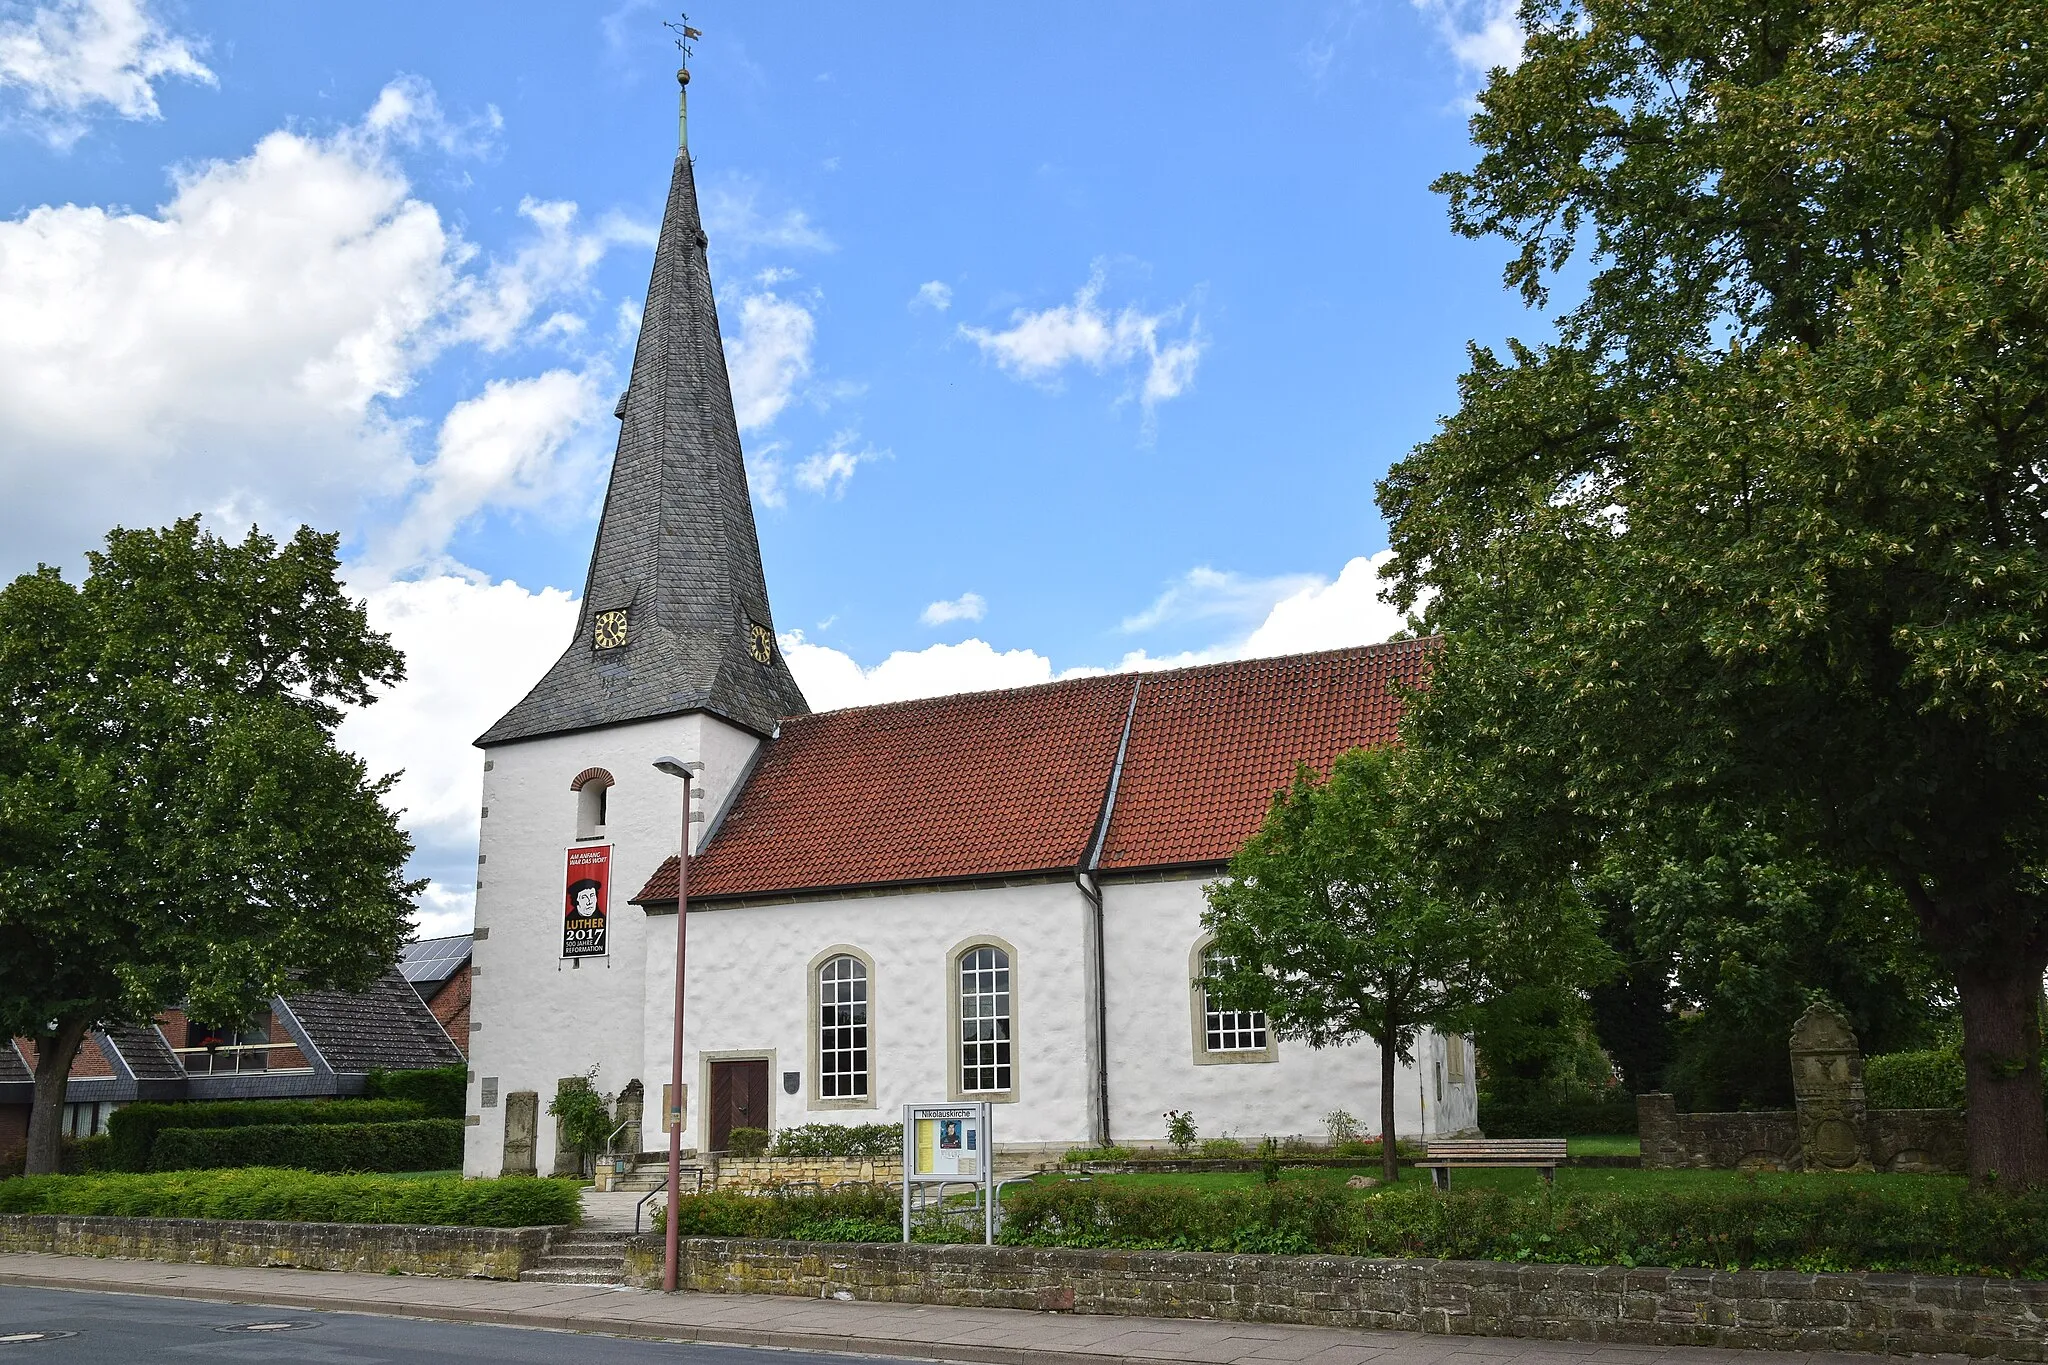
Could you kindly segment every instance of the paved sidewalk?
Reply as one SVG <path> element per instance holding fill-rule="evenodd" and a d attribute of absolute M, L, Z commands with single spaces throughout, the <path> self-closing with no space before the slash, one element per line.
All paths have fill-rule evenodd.
<path fill-rule="evenodd" d="M 0 1301 L 7 1285 L 78 1289 L 596 1333 L 642 1339 L 772 1347 L 1010 1365 L 1110 1365 L 1114 1362 L 1198 1362 L 1202 1365 L 1663 1365 L 1731 1365 L 1747 1353 L 1701 1348 L 1667 1349 L 1176 1319 L 1152 1319 L 779 1297 L 656 1293 L 631 1289 L 213 1266 L 26 1254 L 0 1254 Z M 1761 1365 L 1871 1365 L 1876 1357 L 1773 1351 Z"/>

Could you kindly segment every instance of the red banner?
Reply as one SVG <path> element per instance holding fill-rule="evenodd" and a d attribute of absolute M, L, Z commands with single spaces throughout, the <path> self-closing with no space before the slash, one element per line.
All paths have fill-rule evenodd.
<path fill-rule="evenodd" d="M 606 956 L 607 940 L 611 846 L 597 845 L 570 849 L 567 856 L 564 929 L 562 958 Z"/>

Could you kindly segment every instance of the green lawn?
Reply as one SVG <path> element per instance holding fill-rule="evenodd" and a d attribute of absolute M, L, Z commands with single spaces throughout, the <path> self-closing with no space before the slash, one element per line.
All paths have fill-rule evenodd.
<path fill-rule="evenodd" d="M 1690 1192 L 1745 1189 L 1753 1178 L 1758 1188 L 1768 1191 L 1823 1180 L 1851 1185 L 1875 1183 L 1894 1190 L 1922 1187 L 1927 1189 L 1958 1188 L 1965 1182 L 1961 1176 L 1748 1174 L 1732 1171 L 1647 1171 L 1625 1168 L 1564 1169 L 1557 1171 L 1555 1188 L 1560 1192 L 1584 1193 L 1665 1191 Z M 1135 1186 L 1183 1186 L 1201 1189 L 1220 1189 L 1256 1185 L 1262 1177 L 1256 1172 L 1102 1175 L 1090 1177 L 1099 1183 Z M 1541 1175 L 1531 1169 L 1461 1170 L 1453 1173 L 1454 1189 L 1489 1189 L 1533 1193 L 1541 1189 Z M 1280 1172 L 1283 1182 L 1309 1181 L 1340 1185 L 1354 1175 L 1373 1173 L 1346 1169 L 1288 1168 Z M 1429 1172 L 1403 1168 L 1401 1185 L 1428 1184 Z"/>
<path fill-rule="evenodd" d="M 1568 1153 L 1573 1156 L 1640 1156 L 1639 1138 L 1632 1136 L 1591 1135 L 1568 1137 Z"/>

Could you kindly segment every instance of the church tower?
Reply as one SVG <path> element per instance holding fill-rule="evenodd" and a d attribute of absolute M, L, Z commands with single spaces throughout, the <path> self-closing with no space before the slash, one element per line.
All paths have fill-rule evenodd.
<path fill-rule="evenodd" d="M 627 900 L 690 831 L 693 848 L 729 804 L 781 720 L 809 710 L 776 641 L 729 385 L 687 138 L 676 155 L 629 383 L 616 408 L 620 435 L 573 638 L 537 684 L 475 742 L 485 751 L 473 971 L 470 1114 L 464 1170 L 472 1174 L 569 1168 L 544 1112 L 562 1079 L 597 1069 L 601 1094 L 645 1094 L 645 1121 L 657 1135 L 658 1079 L 666 1076 L 675 917 L 649 917 Z M 697 769 L 698 810 L 682 810 L 683 785 L 651 765 L 671 756 Z"/>

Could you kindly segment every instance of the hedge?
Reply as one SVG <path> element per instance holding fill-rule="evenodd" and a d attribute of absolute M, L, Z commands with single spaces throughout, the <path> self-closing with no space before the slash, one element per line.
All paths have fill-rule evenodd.
<path fill-rule="evenodd" d="M 1961 1109 L 1965 1107 L 1965 1070 L 1959 1053 L 1947 1050 L 1928 1050 L 1877 1055 L 1864 1060 L 1864 1079 L 1867 1104 L 1872 1108 Z"/>
<path fill-rule="evenodd" d="M 900 1190 L 894 1186 L 838 1186 L 816 1194 L 763 1196 L 721 1191 L 675 1199 L 680 1235 L 684 1236 L 764 1238 L 822 1241 L 895 1241 L 901 1237 Z M 656 1231 L 665 1231 L 665 1213 L 657 1211 Z"/>
<path fill-rule="evenodd" d="M 1479 1105 L 1479 1127 L 1488 1138 L 1512 1138 L 1599 1135 L 1635 1136 L 1638 1132 L 1636 1102 L 1632 1095 L 1606 1100 L 1590 1100 L 1558 1104 L 1512 1104 L 1491 1101 L 1482 1094 Z"/>
<path fill-rule="evenodd" d="M 269 1125 L 208 1129 L 169 1128 L 158 1133 L 152 1153 L 152 1169 L 160 1171 L 238 1167 L 288 1167 L 317 1172 L 409 1172 L 459 1168 L 463 1161 L 464 1125 L 456 1119 L 416 1119 L 402 1122 L 363 1124 Z"/>
<path fill-rule="evenodd" d="M 851 1125 L 813 1123 L 778 1130 L 769 1153 L 778 1157 L 815 1158 L 846 1158 L 878 1160 L 901 1156 L 904 1133 L 900 1124 L 878 1123 Z"/>
<path fill-rule="evenodd" d="M 407 1180 L 375 1175 L 326 1175 L 301 1171 L 254 1168 L 243 1170 L 29 1177 L 0 1182 L 0 1214 L 55 1214 L 496 1227 L 552 1226 L 578 1222 L 580 1185 L 575 1181 L 521 1177 L 473 1180 L 450 1176 Z"/>
<path fill-rule="evenodd" d="M 461 1119 L 465 1115 L 469 1071 L 465 1065 L 409 1070 L 372 1070 L 366 1077 L 366 1095 L 370 1097 L 412 1101 L 423 1106 L 425 1117 Z"/>
<path fill-rule="evenodd" d="M 1021 1245 L 1150 1248 L 1685 1267 L 1907 1272 L 2048 1278 L 2048 1191 L 2012 1196 L 1973 1194 L 1960 1185 L 1891 1187 L 1817 1179 L 1776 1188 L 1758 1185 L 1714 1192 L 1644 1191 L 1529 1196 L 1482 1188 L 1440 1194 L 1407 1185 L 1366 1197 L 1308 1182 L 1219 1190 L 1074 1181 L 1023 1186 L 1007 1202 L 1002 1241 Z"/>
<path fill-rule="evenodd" d="M 149 1170 L 156 1137 L 165 1128 L 205 1129 L 268 1125 L 369 1124 L 428 1118 L 426 1111 L 417 1101 L 394 1099 L 203 1101 L 185 1103 L 141 1102 L 122 1105 L 108 1119 L 110 1169 L 133 1172 Z"/>

